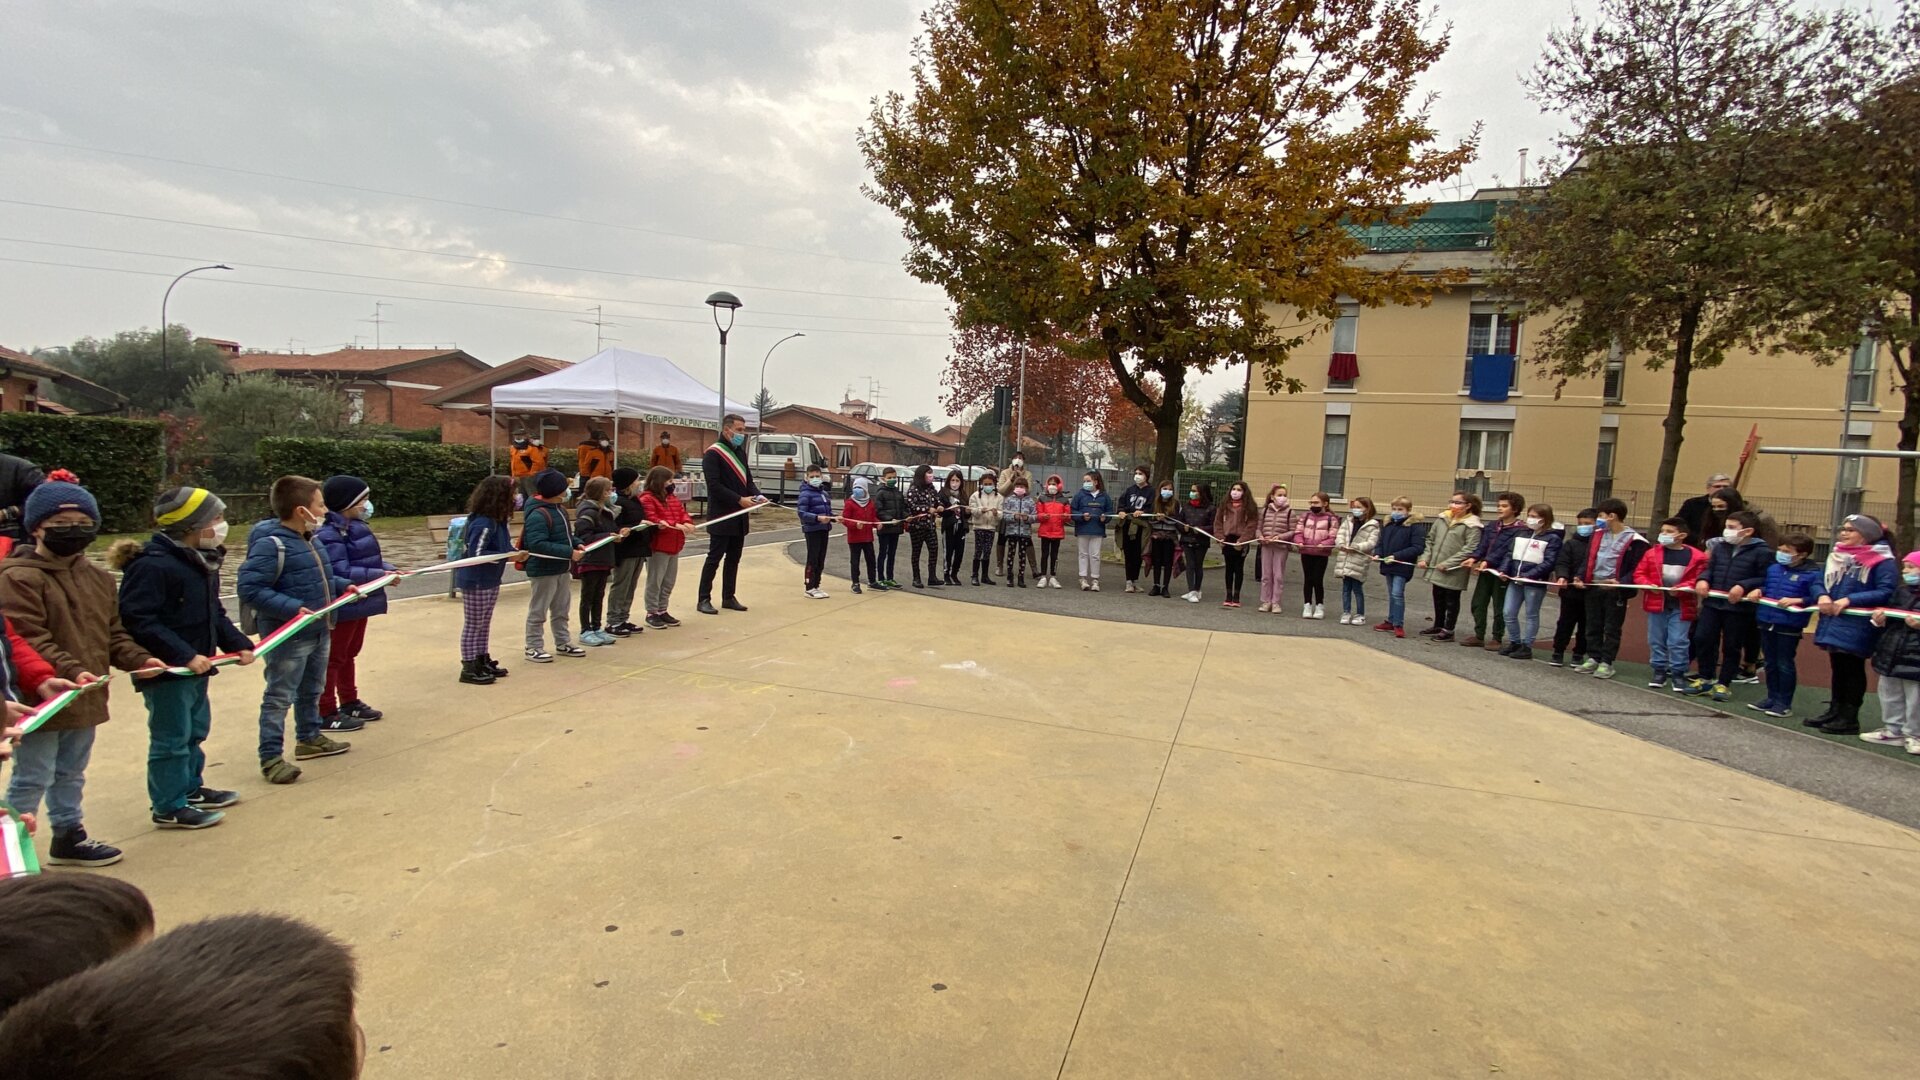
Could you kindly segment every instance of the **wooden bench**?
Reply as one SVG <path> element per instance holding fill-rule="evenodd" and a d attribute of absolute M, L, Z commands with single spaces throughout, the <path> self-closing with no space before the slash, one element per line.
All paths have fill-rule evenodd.
<path fill-rule="evenodd" d="M 430 541 L 444 551 L 449 539 L 453 522 L 458 517 L 467 516 L 463 515 L 429 515 L 426 519 L 426 530 Z M 524 514 L 516 512 L 509 521 L 509 534 L 516 542 L 524 522 Z M 449 597 L 456 595 L 456 589 L 453 583 L 453 574 L 448 574 Z"/>

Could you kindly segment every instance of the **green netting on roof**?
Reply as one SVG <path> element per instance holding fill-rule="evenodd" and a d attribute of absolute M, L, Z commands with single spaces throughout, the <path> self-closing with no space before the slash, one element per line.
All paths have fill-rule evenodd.
<path fill-rule="evenodd" d="M 1406 225 L 1348 225 L 1349 231 L 1365 242 L 1371 252 L 1390 252 L 1468 250 L 1491 249 L 1493 242 L 1495 219 L 1501 204 L 1494 201 L 1464 201 L 1434 204 L 1416 220 Z"/>

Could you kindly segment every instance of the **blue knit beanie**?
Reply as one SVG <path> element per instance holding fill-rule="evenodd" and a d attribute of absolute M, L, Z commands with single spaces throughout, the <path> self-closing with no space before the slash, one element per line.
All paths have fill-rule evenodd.
<path fill-rule="evenodd" d="M 95 496 L 77 484 L 61 481 L 50 481 L 37 486 L 24 502 L 22 513 L 22 524 L 29 533 L 57 513 L 68 510 L 78 510 L 88 515 L 98 527 L 102 518 Z"/>

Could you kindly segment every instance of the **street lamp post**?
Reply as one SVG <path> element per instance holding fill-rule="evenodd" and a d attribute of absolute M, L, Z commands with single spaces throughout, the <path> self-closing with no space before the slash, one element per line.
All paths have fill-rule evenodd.
<path fill-rule="evenodd" d="M 727 409 L 726 388 L 726 352 L 727 338 L 734 321 L 735 313 L 743 306 L 739 298 L 729 292 L 721 291 L 710 295 L 704 302 L 713 309 L 714 322 L 719 331 L 720 345 L 719 403 L 716 419 L 716 430 L 719 435 L 718 442 L 725 443 L 725 417 Z M 725 325 L 720 322 L 723 309 L 727 313 Z"/>
<path fill-rule="evenodd" d="M 171 292 L 174 286 L 187 276 L 204 270 L 232 270 L 231 266 L 224 264 L 212 264 L 194 268 L 180 274 L 173 279 L 163 294 L 161 328 L 161 347 L 163 371 L 169 371 L 167 307 Z"/>
<path fill-rule="evenodd" d="M 765 398 L 765 378 L 767 363 L 773 351 L 781 344 L 794 338 L 806 336 L 803 332 L 796 332 L 775 342 L 768 350 L 763 360 L 760 378 L 759 393 L 754 400 L 754 407 L 759 409 L 759 402 Z"/>

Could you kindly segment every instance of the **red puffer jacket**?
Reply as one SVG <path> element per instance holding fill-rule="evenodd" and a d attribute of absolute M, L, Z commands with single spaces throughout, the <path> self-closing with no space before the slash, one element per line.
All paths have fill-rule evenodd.
<path fill-rule="evenodd" d="M 844 501 L 840 517 L 847 530 L 847 542 L 851 545 L 873 542 L 879 518 L 876 501 L 870 497 L 864 506 L 850 497 Z"/>
<path fill-rule="evenodd" d="M 1057 495 L 1042 495 L 1038 502 L 1036 510 L 1037 526 L 1037 534 L 1044 539 L 1063 539 L 1071 516 L 1070 504 Z"/>
<path fill-rule="evenodd" d="M 1630 576 L 1633 583 L 1645 585 L 1663 585 L 1664 557 L 1665 549 L 1656 543 L 1648 548 Z M 1675 585 L 1691 589 L 1706 567 L 1707 557 L 1703 551 L 1688 545 L 1682 545 L 1689 555 L 1689 559 Z M 1646 590 L 1640 592 L 1643 610 L 1649 613 L 1664 612 L 1668 598 L 1677 594 Z M 1696 618 L 1699 604 L 1698 597 L 1692 592 L 1678 595 L 1682 619 L 1691 621 Z"/>
<path fill-rule="evenodd" d="M 649 492 L 641 494 L 642 506 L 647 520 L 660 523 L 653 530 L 651 551 L 655 554 L 677 555 L 684 549 L 687 535 L 677 528 L 666 527 L 691 523 L 691 518 L 684 506 L 673 493 L 667 492 L 664 502 Z"/>

